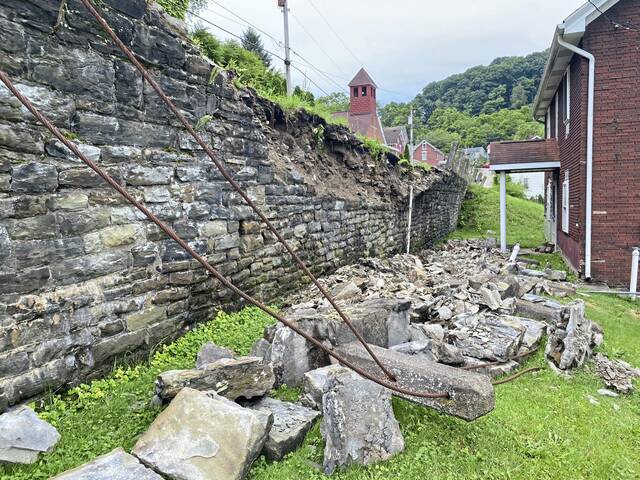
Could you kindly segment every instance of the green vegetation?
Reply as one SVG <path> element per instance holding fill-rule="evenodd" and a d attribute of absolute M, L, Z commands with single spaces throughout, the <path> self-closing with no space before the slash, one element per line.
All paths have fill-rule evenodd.
<path fill-rule="evenodd" d="M 241 42 L 243 48 L 246 50 L 256 54 L 267 68 L 271 66 L 272 59 L 269 53 L 265 49 L 261 37 L 257 31 L 250 26 L 243 34 Z"/>
<path fill-rule="evenodd" d="M 379 162 L 383 162 L 385 158 L 386 153 L 390 151 L 387 146 L 374 139 L 371 139 L 360 134 L 356 133 L 356 137 L 363 143 L 365 147 L 369 152 L 371 156 L 375 161 Z"/>
<path fill-rule="evenodd" d="M 542 125 L 532 119 L 530 107 L 535 95 L 548 55 L 546 51 L 522 57 L 507 57 L 495 59 L 490 65 L 474 67 L 461 74 L 453 75 L 441 81 L 431 83 L 409 103 L 390 102 L 380 110 L 381 123 L 386 127 L 406 124 L 412 105 L 417 113 L 413 123 L 417 141 L 426 140 L 445 152 L 449 152 L 452 143 L 457 142 L 464 147 L 485 146 L 493 141 L 506 140 L 520 140 L 543 134 Z"/>
<path fill-rule="evenodd" d="M 567 267 L 566 263 L 562 256 L 558 251 L 550 254 L 535 253 L 527 254 L 522 257 L 538 261 L 540 265 L 530 267 L 534 269 L 544 270 L 546 267 L 554 270 L 566 270 L 568 274 L 567 277 L 568 281 L 575 282 L 577 279 L 577 275 Z"/>
<path fill-rule="evenodd" d="M 416 106 L 421 110 L 424 121 L 428 122 L 432 114 L 438 109 L 451 107 L 471 115 L 489 114 L 508 108 L 518 109 L 533 102 L 548 56 L 548 51 L 532 53 L 525 57 L 507 57 L 497 58 L 487 66 L 477 66 L 469 69 L 463 73 L 452 75 L 443 80 L 429 83 L 415 99 Z"/>
<path fill-rule="evenodd" d="M 18 467 L 0 466 L 0 480 L 36 480 L 45 479 L 89 461 L 118 447 L 130 450 L 140 434 L 144 432 L 160 411 L 150 404 L 155 378 L 160 372 L 173 369 L 193 368 L 198 350 L 210 340 L 241 355 L 248 354 L 253 343 L 262 336 L 264 328 L 274 323 L 273 319 L 253 306 L 232 314 L 219 313 L 215 319 L 192 330 L 172 344 L 162 347 L 145 362 L 135 365 L 119 364 L 108 377 L 73 389 L 65 395 L 52 395 L 36 407 L 41 417 L 57 427 L 62 437 L 54 452 L 43 456 L 35 465 Z M 290 398 L 294 395 L 293 389 L 280 391 L 281 395 Z"/>
<path fill-rule="evenodd" d="M 469 189 L 460 214 L 459 229 L 450 236 L 450 238 L 479 238 L 487 236 L 488 231 L 490 236 L 497 237 L 499 233 L 500 212 L 498 187 L 487 189 L 473 184 Z M 519 243 L 523 247 L 527 248 L 540 246 L 545 243 L 544 232 L 544 206 L 538 203 L 511 195 L 509 193 L 518 192 L 519 185 L 510 182 L 511 189 L 507 193 L 507 242 L 512 243 Z"/>
<path fill-rule="evenodd" d="M 197 12 L 206 6 L 208 0 L 154 0 L 160 5 L 161 5 L 168 14 L 176 18 L 183 19 L 186 17 L 187 11 Z"/>

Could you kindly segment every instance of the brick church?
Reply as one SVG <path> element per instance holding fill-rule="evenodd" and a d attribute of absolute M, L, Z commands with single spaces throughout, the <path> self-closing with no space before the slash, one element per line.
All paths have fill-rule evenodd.
<path fill-rule="evenodd" d="M 390 148 L 401 155 L 409 141 L 405 126 L 397 127 L 383 128 L 377 113 L 376 91 L 378 87 L 365 69 L 361 68 L 360 70 L 349 84 L 350 96 L 350 103 L 348 112 L 338 112 L 334 114 L 334 118 L 343 118 L 347 120 L 349 128 L 353 131 L 369 138 L 374 139 Z"/>

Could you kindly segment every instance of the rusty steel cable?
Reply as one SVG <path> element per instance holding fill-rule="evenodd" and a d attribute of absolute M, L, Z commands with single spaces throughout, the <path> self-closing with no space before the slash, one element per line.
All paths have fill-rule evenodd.
<path fill-rule="evenodd" d="M 178 244 L 207 271 L 213 275 L 224 286 L 248 302 L 254 305 L 304 338 L 346 367 L 367 379 L 394 392 L 419 398 L 444 399 L 451 398 L 451 394 L 447 392 L 414 392 L 378 378 L 368 373 L 342 357 L 313 337 L 258 300 L 242 291 L 229 280 L 215 269 L 207 260 L 196 252 L 167 225 L 138 201 L 123 187 L 114 180 L 109 174 L 83 154 L 74 143 L 69 140 L 23 95 L 18 90 L 4 71 L 0 69 L 0 79 L 14 96 L 26 107 L 29 112 L 61 142 L 106 182 L 129 202 L 134 206 Z M 503 380 L 493 383 L 494 386 L 504 384 L 512 381 L 527 373 L 538 371 L 540 367 L 536 367 L 525 370 Z"/>
<path fill-rule="evenodd" d="M 90 0 L 80 0 L 96 20 L 152 87 L 171 111 L 178 119 L 213 162 L 224 178 L 252 209 L 288 252 L 298 266 L 313 283 L 328 301 L 378 366 L 391 381 L 396 381 L 395 374 L 386 369 L 362 336 L 334 300 L 327 290 L 321 285 L 313 274 L 271 222 L 250 198 L 228 172 L 213 151 L 179 110 L 141 63 L 137 59 L 133 53 L 122 41 L 96 9 Z"/>
<path fill-rule="evenodd" d="M 298 334 L 345 366 L 361 376 L 395 392 L 405 395 L 421 398 L 451 398 L 450 392 L 414 392 L 373 376 L 342 357 L 278 313 L 251 296 L 245 293 L 219 272 L 203 257 L 196 252 L 167 225 L 138 201 L 123 187 L 114 180 L 109 174 L 83 154 L 74 143 L 68 140 L 25 96 L 20 93 L 4 71 L 0 69 L 0 79 L 17 99 L 61 142 L 113 188 L 177 243 L 223 285 L 246 301 L 254 305 Z"/>
<path fill-rule="evenodd" d="M 536 372 L 542 370 L 542 368 L 540 367 L 533 367 L 519 372 L 511 376 L 499 381 L 493 382 L 492 385 L 495 386 L 502 385 L 510 382 L 515 380 L 520 377 L 528 373 L 531 373 Z"/>

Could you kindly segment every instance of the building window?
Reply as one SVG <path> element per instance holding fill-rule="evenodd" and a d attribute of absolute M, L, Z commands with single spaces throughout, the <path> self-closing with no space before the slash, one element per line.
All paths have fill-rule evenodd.
<path fill-rule="evenodd" d="M 362 87 L 362 95 L 360 96 L 365 97 L 367 96 L 367 87 Z"/>
<path fill-rule="evenodd" d="M 427 149 L 426 145 L 423 145 L 422 148 L 422 161 L 426 162 L 427 160 Z"/>
<path fill-rule="evenodd" d="M 376 89 L 372 87 L 372 97 L 375 98 L 376 98 Z"/>
<path fill-rule="evenodd" d="M 565 177 L 562 186 L 562 232 L 569 234 L 569 173 L 568 169 L 565 173 Z"/>
<path fill-rule="evenodd" d="M 358 87 L 354 87 L 353 92 L 354 97 L 358 97 Z"/>

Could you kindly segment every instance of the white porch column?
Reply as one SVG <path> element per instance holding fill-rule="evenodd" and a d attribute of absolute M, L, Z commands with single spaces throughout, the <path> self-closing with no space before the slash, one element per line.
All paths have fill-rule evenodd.
<path fill-rule="evenodd" d="M 506 205 L 506 172 L 502 171 L 500 174 L 500 239 L 501 251 L 506 254 L 507 251 L 507 228 Z"/>

